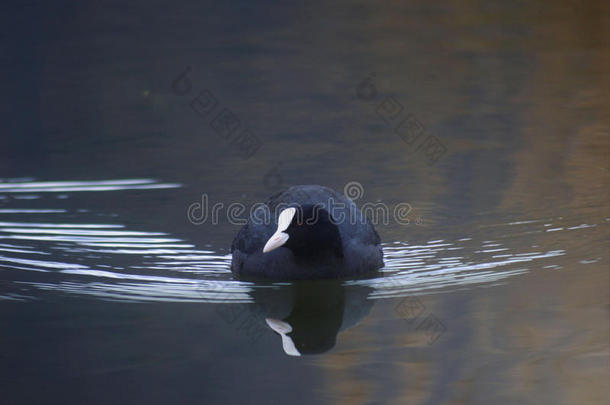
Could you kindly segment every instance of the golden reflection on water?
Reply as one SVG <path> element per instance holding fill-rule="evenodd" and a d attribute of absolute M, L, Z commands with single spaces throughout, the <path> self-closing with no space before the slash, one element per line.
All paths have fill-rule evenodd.
<path fill-rule="evenodd" d="M 544 6 L 524 5 L 508 14 L 497 15 L 484 11 L 486 3 L 476 2 L 459 8 L 450 18 L 434 19 L 448 32 L 467 33 L 446 41 L 446 52 L 468 51 L 488 55 L 481 85 L 496 93 L 510 94 L 513 102 L 521 106 L 515 125 L 521 141 L 511 152 L 511 179 L 499 190 L 498 214 L 520 212 L 528 219 L 544 219 L 555 224 L 518 241 L 524 250 L 536 246 L 543 251 L 561 246 L 573 254 L 554 261 L 554 265 L 512 280 L 510 288 L 504 286 L 473 290 L 465 294 L 438 295 L 426 301 L 442 319 L 446 319 L 449 337 L 432 347 L 414 339 L 412 334 L 393 334 L 394 339 L 379 338 L 389 320 L 372 316 L 361 327 L 345 333 L 346 348 L 319 359 L 314 363 L 325 370 L 324 376 L 337 404 L 364 404 L 385 397 L 388 403 L 478 403 L 501 399 L 500 403 L 523 403 L 535 398 L 535 403 L 568 403 L 591 404 L 603 403 L 609 394 L 609 337 L 608 324 L 609 282 L 608 235 L 610 175 L 610 100 L 607 92 L 610 57 L 607 47 L 608 30 L 600 24 L 601 3 L 591 2 L 571 6 L 548 3 Z M 507 90 L 501 65 L 488 56 L 507 51 L 524 52 L 530 69 L 520 88 Z M 562 221 L 574 224 L 590 222 L 599 225 L 582 234 L 565 234 Z M 522 32 L 507 40 L 497 40 L 485 31 L 493 32 L 503 24 L 506 30 L 521 28 Z M 457 300 L 466 301 L 460 316 L 447 319 L 442 316 L 456 316 L 446 305 Z M 404 16 L 376 17 L 391 27 L 403 23 Z M 486 150 L 472 143 L 451 143 L 454 150 Z M 485 181 L 488 168 L 480 166 L 480 187 L 488 187 Z M 480 111 L 491 110 L 490 105 L 480 104 Z M 418 60 L 426 60 L 426 51 L 422 50 Z M 459 112 L 458 100 L 450 108 Z M 384 313 L 394 313 L 388 304 Z M 475 195 L 483 195 L 485 190 L 475 191 Z M 547 232 L 559 226 L 559 232 Z M 473 66 L 463 66 L 465 72 Z"/>
<path fill-rule="evenodd" d="M 446 323 L 446 332 L 431 346 L 394 311 L 397 299 L 378 299 L 363 323 L 338 335 L 336 348 L 320 356 L 299 358 L 300 365 L 323 377 L 310 391 L 337 404 L 397 403 L 556 403 L 599 404 L 609 397 L 608 258 L 610 168 L 608 6 L 602 1 L 556 3 L 450 2 L 442 6 L 421 2 L 381 4 L 343 4 L 328 10 L 309 9 L 308 17 L 251 31 L 223 30 L 222 41 L 240 51 L 226 51 L 199 32 L 211 22 L 191 4 L 147 37 L 144 54 L 133 53 L 135 46 L 115 47 L 116 37 L 103 27 L 121 9 L 98 12 L 92 3 L 75 6 L 78 14 L 92 19 L 77 24 L 98 27 L 99 36 L 64 35 L 41 49 L 40 100 L 27 105 L 40 114 L 40 125 L 47 138 L 24 138 L 45 155 L 44 164 L 71 181 L 82 166 L 101 179 L 106 172 L 134 174 L 136 183 L 88 184 L 88 191 L 172 188 L 184 183 L 187 190 L 122 205 L 120 198 L 77 200 L 73 204 L 96 207 L 83 224 L 100 225 L 93 213 L 124 210 L 122 218 L 145 223 L 152 238 L 144 241 L 145 228 L 126 226 L 122 232 L 144 232 L 122 242 L 89 229 L 90 240 L 58 231 L 58 235 L 28 235 L 23 219 L 11 215 L 66 215 L 72 224 L 80 214 L 49 203 L 41 194 L 70 193 L 74 184 L 39 184 L 15 201 L 24 206 L 0 208 L 5 232 L 0 247 L 11 270 L 37 270 L 48 259 L 72 276 L 95 277 L 79 283 L 31 283 L 69 293 L 157 300 L 218 301 L 215 285 L 229 286 L 227 249 L 236 229 L 230 225 L 183 227 L 185 207 L 206 192 L 220 201 L 260 202 L 270 193 L 262 181 L 269 169 L 282 163 L 282 184 L 322 183 L 339 189 L 350 180 L 363 183 L 367 200 L 383 199 L 386 203 L 410 202 L 423 220 L 423 226 L 378 226 L 384 242 L 414 246 L 439 239 L 463 249 L 469 237 L 476 248 L 451 251 L 476 265 L 511 259 L 501 256 L 506 252 L 515 256 L 557 254 L 511 265 L 512 276 L 476 285 L 446 284 L 430 291 L 416 290 L 429 311 Z M 264 137 L 264 148 L 250 161 L 238 160 L 207 131 L 207 122 L 199 121 L 166 89 L 186 59 L 193 65 L 193 81 L 198 88 L 209 87 Z M 358 101 L 353 92 L 365 75 L 373 73 L 381 97 L 393 96 L 431 132 L 446 144 L 449 152 L 434 166 L 406 152 L 405 144 L 375 112 L 376 105 Z M 151 256 L 151 263 L 135 263 L 127 283 L 99 282 L 121 276 L 117 255 Z M 16 241 L 62 241 L 61 260 Z M 63 49 L 94 49 L 85 61 L 64 56 Z M 232 283 L 232 299 L 248 301 L 248 285 Z M 151 6 L 138 12 L 138 23 L 160 20 Z M 11 154 L 0 159 L 0 167 L 11 169 L 24 156 Z M 222 279 L 208 288 L 195 277 L 212 274 Z M 27 262 L 9 261 L 23 253 L 42 256 Z M 477 251 L 495 246 L 505 250 L 481 256 Z M 153 173 L 170 182 L 157 184 L 146 177 Z M 290 364 L 274 357 L 278 369 Z M 201 346 L 214 347 L 218 342 L 205 340 Z M 165 84 L 157 86 L 143 71 Z M 175 35 L 176 21 L 186 28 Z M 194 244 L 215 244 L 209 251 Z M 390 289 L 378 288 L 386 296 L 392 296 Z M 177 227 L 188 236 L 172 234 Z M 66 262 L 76 257 L 88 262 Z M 422 269 L 409 268 L 407 276 Z"/>

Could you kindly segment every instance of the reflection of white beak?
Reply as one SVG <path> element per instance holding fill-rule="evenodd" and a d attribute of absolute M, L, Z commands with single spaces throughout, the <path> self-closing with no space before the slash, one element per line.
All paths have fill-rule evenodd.
<path fill-rule="evenodd" d="M 278 226 L 276 231 L 266 243 L 263 249 L 263 253 L 266 253 L 279 247 L 286 243 L 289 238 L 288 234 L 284 232 L 290 224 L 296 212 L 296 208 L 292 207 L 283 210 L 279 215 L 278 220 Z"/>
<path fill-rule="evenodd" d="M 292 332 L 292 328 L 290 324 L 279 320 L 270 318 L 265 319 L 269 327 L 281 336 L 283 349 L 287 355 L 294 356 L 301 356 L 300 352 L 297 350 L 291 337 L 287 336 L 288 333 Z"/>

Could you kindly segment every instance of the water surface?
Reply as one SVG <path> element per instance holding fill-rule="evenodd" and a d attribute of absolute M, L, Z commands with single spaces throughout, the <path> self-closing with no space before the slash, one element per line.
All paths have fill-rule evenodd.
<path fill-rule="evenodd" d="M 609 331 L 610 135 L 606 85 L 610 66 L 604 32 L 607 16 L 599 3 L 521 5 L 481 2 L 460 5 L 335 3 L 332 7 L 320 5 L 185 4 L 171 8 L 142 3 L 99 6 L 67 3 L 63 5 L 5 6 L 10 36 L 0 40 L 5 48 L 0 64 L 4 78 L 0 114 L 4 144 L 0 151 L 0 338 L 1 390 L 8 403 L 229 403 L 515 403 L 600 404 L 610 393 Z M 355 181 L 360 187 L 356 204 L 383 203 L 392 211 L 402 203 L 413 207 L 401 221 L 378 222 L 386 263 L 380 275 L 369 279 L 332 282 L 258 283 L 235 280 L 230 271 L 230 242 L 239 228 L 226 215 L 230 203 L 253 204 L 291 184 L 324 184 L 340 191 Z M 189 206 L 224 204 L 216 220 L 189 221 Z M 215 124 L 214 117 L 226 109 L 240 122 L 236 133 Z M 411 145 L 417 128 L 442 150 Z M 256 141 L 255 147 L 245 147 L 237 133 Z M 188 82 L 175 80 L 186 70 Z"/>

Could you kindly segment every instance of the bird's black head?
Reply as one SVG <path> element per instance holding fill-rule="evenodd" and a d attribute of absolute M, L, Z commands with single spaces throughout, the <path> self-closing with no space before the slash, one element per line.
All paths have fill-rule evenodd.
<path fill-rule="evenodd" d="M 330 213 L 320 205 L 304 205 L 285 209 L 279 214 L 277 230 L 267 243 L 262 251 L 266 252 L 281 246 L 290 249 L 296 257 L 313 259 L 321 257 L 334 256 L 342 257 L 343 253 L 341 238 L 338 225 L 332 218 Z"/>

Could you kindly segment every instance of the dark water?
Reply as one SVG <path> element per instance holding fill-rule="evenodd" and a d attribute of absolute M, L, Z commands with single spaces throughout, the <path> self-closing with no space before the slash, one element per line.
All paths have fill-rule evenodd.
<path fill-rule="evenodd" d="M 0 154 L 0 389 L 3 403 L 194 403 L 403 404 L 470 403 L 602 404 L 610 393 L 609 309 L 610 151 L 608 9 L 602 2 L 514 3 L 488 1 L 446 5 L 348 2 L 291 4 L 117 2 L 2 5 L 0 127 L 3 139 Z M 381 277 L 340 282 L 255 284 L 232 279 L 228 247 L 239 226 L 227 215 L 230 203 L 254 204 L 285 185 L 319 183 L 341 190 L 349 184 L 359 206 L 382 202 L 392 216 L 377 223 L 387 260 Z M 218 207 L 217 215 L 205 214 L 196 203 Z"/>

